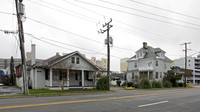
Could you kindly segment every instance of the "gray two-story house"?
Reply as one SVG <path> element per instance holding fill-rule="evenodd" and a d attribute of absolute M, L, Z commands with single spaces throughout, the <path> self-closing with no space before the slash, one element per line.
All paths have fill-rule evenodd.
<path fill-rule="evenodd" d="M 142 48 L 135 52 L 136 54 L 127 61 L 128 63 L 128 67 L 127 80 L 128 82 L 133 81 L 136 83 L 137 83 L 143 78 L 147 78 L 150 80 L 162 80 L 164 76 L 164 73 L 170 70 L 171 64 L 172 66 L 172 61 L 167 57 L 165 55 L 166 52 L 159 48 L 154 48 L 150 46 L 147 46 L 147 44 L 145 41 Z"/>

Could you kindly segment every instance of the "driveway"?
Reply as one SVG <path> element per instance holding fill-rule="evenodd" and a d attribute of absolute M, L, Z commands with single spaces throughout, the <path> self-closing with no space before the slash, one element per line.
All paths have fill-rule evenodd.
<path fill-rule="evenodd" d="M 20 89 L 14 87 L 4 86 L 0 86 L 0 95 L 8 95 L 17 94 L 21 94 L 22 93 Z"/>

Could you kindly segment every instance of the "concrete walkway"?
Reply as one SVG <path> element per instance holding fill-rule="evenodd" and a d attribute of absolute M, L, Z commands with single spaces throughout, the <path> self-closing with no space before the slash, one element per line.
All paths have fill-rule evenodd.
<path fill-rule="evenodd" d="M 126 90 L 124 88 L 120 87 L 110 87 L 110 90 L 121 91 L 122 90 Z"/>
<path fill-rule="evenodd" d="M 5 86 L 0 86 L 0 96 L 5 95 L 11 95 L 18 94 L 22 94 L 21 90 L 17 88 L 13 87 Z"/>

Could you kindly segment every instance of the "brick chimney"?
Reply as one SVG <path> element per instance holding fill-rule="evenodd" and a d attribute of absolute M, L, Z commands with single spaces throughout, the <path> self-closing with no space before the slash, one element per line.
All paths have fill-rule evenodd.
<path fill-rule="evenodd" d="M 143 48 L 145 48 L 146 50 L 147 46 L 147 42 L 143 42 Z"/>

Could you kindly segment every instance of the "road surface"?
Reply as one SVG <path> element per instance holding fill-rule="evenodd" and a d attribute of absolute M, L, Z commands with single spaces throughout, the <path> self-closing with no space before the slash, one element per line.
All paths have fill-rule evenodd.
<path fill-rule="evenodd" d="M 48 97 L 23 98 L 7 99 L 0 99 L 0 112 L 193 112 L 200 112 L 200 88 L 189 88 L 187 89 L 180 89 L 158 90 L 142 90 L 138 91 L 132 90 L 121 90 L 117 92 L 101 94 L 85 95 L 64 96 Z"/>

